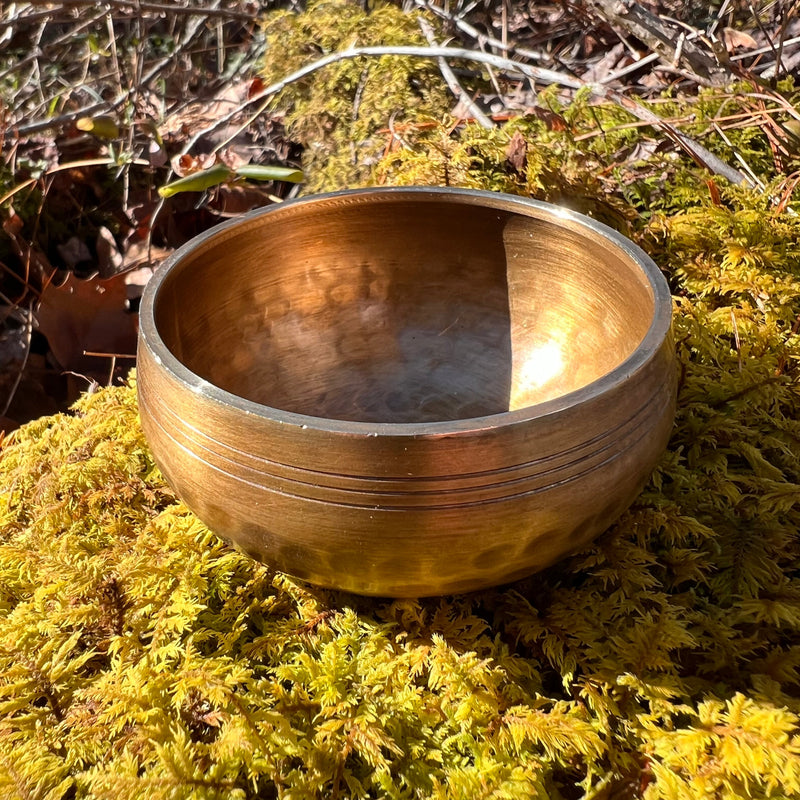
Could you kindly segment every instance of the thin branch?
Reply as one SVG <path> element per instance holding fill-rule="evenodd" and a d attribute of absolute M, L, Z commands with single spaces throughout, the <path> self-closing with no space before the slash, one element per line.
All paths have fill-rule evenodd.
<path fill-rule="evenodd" d="M 450 90 L 461 103 L 468 110 L 470 114 L 483 128 L 490 130 L 494 128 L 493 123 L 461 85 L 452 69 L 444 58 L 438 58 L 437 62 L 441 73 Z M 438 46 L 431 26 L 425 19 L 420 16 L 417 21 L 423 33 L 432 47 Z"/>
<path fill-rule="evenodd" d="M 777 65 L 777 70 L 780 71 L 780 60 L 779 55 L 771 36 L 764 26 L 757 11 L 753 5 L 752 0 L 747 0 L 747 5 L 751 13 L 751 15 L 756 25 L 766 40 L 775 59 Z"/>
<path fill-rule="evenodd" d="M 188 23 L 183 37 L 180 43 L 172 53 L 158 61 L 149 71 L 127 89 L 121 92 L 111 101 L 97 102 L 63 114 L 19 125 L 9 125 L 4 134 L 5 139 L 36 133 L 71 123 L 84 116 L 92 116 L 98 113 L 110 113 L 121 107 L 144 87 L 149 85 L 167 65 L 174 62 L 175 58 L 188 47 L 195 38 L 200 35 L 206 18 L 223 9 L 218 8 L 221 0 L 215 0 L 205 9 L 193 11 L 197 18 Z M 137 5 L 136 0 L 115 0 L 115 3 L 129 4 L 132 8 Z M 75 0 L 79 5 L 95 5 L 83 0 Z M 91 21 L 97 21 L 105 16 L 104 10 Z M 187 9 L 180 6 L 165 6 L 165 9 Z M 85 21 L 80 27 L 87 27 Z M 69 35 L 75 35 L 73 29 Z M 66 33 L 61 39 L 67 39 Z M 247 20 L 253 21 L 248 15 Z"/>
<path fill-rule="evenodd" d="M 227 125 L 247 106 L 268 98 L 325 67 L 345 60 L 368 56 L 404 56 L 433 59 L 444 58 L 453 58 L 488 64 L 504 71 L 518 73 L 532 80 L 547 84 L 556 84 L 575 89 L 587 85 L 582 80 L 553 70 L 537 67 L 485 52 L 446 46 L 429 47 L 417 46 L 356 46 L 329 54 L 295 71 L 251 96 L 245 102 L 217 120 L 210 126 L 197 132 L 182 152 L 187 153 L 204 137 Z"/>
<path fill-rule="evenodd" d="M 587 0 L 588 5 L 614 28 L 620 27 L 629 35 L 638 39 L 654 52 L 658 52 L 667 64 L 674 65 L 679 59 L 693 76 L 714 83 L 720 83 L 726 79 L 728 73 L 710 56 L 687 38 L 682 39 L 680 51 L 677 46 L 679 40 L 678 31 L 661 18 L 653 14 L 633 0 Z"/>
<path fill-rule="evenodd" d="M 131 88 L 118 97 L 111 101 L 94 103 L 80 108 L 74 111 L 48 118 L 20 125 L 11 125 L 4 131 L 4 138 L 8 139 L 39 132 L 74 122 L 83 116 L 91 116 L 99 112 L 108 113 L 117 109 L 134 93 L 135 89 Z"/>
<path fill-rule="evenodd" d="M 795 1 L 789 9 L 783 16 L 780 27 L 779 34 L 779 39 L 776 58 L 776 65 L 774 77 L 775 82 L 780 76 L 781 70 L 784 69 L 783 60 L 783 54 L 785 45 L 785 41 L 789 23 L 797 10 L 798 3 Z"/>
<path fill-rule="evenodd" d="M 35 61 L 39 58 L 46 56 L 49 51 L 67 42 L 74 41 L 78 34 L 85 29 L 94 25 L 106 15 L 105 10 L 100 12 L 82 21 L 68 31 L 52 41 L 47 43 L 44 48 L 35 47 L 26 57 L 16 61 L 10 66 L 0 73 L 0 79 L 18 71 L 24 66 Z"/>
<path fill-rule="evenodd" d="M 723 161 L 698 142 L 680 131 L 672 124 L 643 106 L 615 91 L 603 87 L 602 96 L 618 104 L 642 121 L 648 122 L 665 134 L 693 158 L 699 165 L 737 185 L 744 185 L 753 186 L 752 182 L 744 175 L 736 169 Z"/>
<path fill-rule="evenodd" d="M 578 79 L 552 70 L 536 67 L 484 52 L 451 47 L 393 46 L 354 46 L 349 49 L 329 54 L 291 73 L 282 79 L 264 88 L 207 127 L 196 132 L 179 155 L 188 154 L 202 138 L 227 125 L 247 107 L 258 102 L 262 102 L 261 109 L 266 108 L 270 98 L 292 84 L 332 64 L 346 60 L 369 56 L 405 56 L 432 59 L 457 58 L 491 65 L 503 70 L 520 73 L 526 77 L 545 83 L 556 83 L 572 88 L 579 88 L 585 84 Z M 161 198 L 151 217 L 150 226 L 150 236 L 165 205 L 165 199 Z M 165 180 L 169 180 L 174 171 L 170 168 Z"/>
<path fill-rule="evenodd" d="M 762 192 L 765 191 L 764 185 L 759 179 L 739 151 L 735 150 L 732 142 L 715 120 L 711 125 L 728 147 L 730 147 L 737 160 L 742 166 L 746 173 L 750 178 L 751 183 L 759 188 Z"/>
<path fill-rule="evenodd" d="M 473 39 L 481 46 L 488 45 L 503 52 L 513 51 L 516 55 L 536 61 L 553 62 L 552 56 L 545 52 L 532 50 L 515 46 L 511 46 L 479 30 L 464 20 L 462 16 L 450 14 L 427 0 L 414 0 L 415 4 L 419 7 L 429 11 L 446 20 Z"/>
<path fill-rule="evenodd" d="M 587 83 L 580 79 L 553 70 L 537 67 L 485 52 L 451 47 L 389 46 L 365 46 L 352 48 L 327 55 L 297 70 L 247 99 L 244 103 L 194 135 L 182 153 L 188 153 L 202 138 L 229 123 L 245 106 L 261 101 L 281 91 L 291 84 L 298 81 L 331 64 L 364 56 L 406 56 L 432 59 L 453 58 L 487 64 L 507 72 L 520 74 L 535 81 L 558 84 L 574 89 L 587 87 L 596 95 L 619 105 L 641 120 L 645 121 L 663 132 L 702 166 L 736 184 L 751 185 L 749 179 L 670 123 L 635 101 L 605 86 Z"/>
<path fill-rule="evenodd" d="M 199 17 L 190 22 L 186 27 L 185 35 L 183 36 L 179 46 L 171 53 L 167 56 L 161 59 L 147 74 L 143 76 L 139 82 L 139 86 L 148 86 L 167 64 L 175 61 L 177 56 L 185 50 L 198 34 L 202 32 L 201 29 L 204 24 L 204 17 Z M 218 10 L 221 0 L 215 0 L 206 11 L 210 11 Z"/>
<path fill-rule="evenodd" d="M 640 58 L 627 65 L 627 66 L 609 74 L 600 80 L 600 84 L 609 84 L 651 63 L 660 59 L 659 53 L 651 53 Z"/>
<path fill-rule="evenodd" d="M 745 60 L 760 55 L 773 52 L 774 49 L 772 45 L 753 50 L 746 50 L 748 51 L 729 57 L 732 62 Z M 784 53 L 787 48 L 800 44 L 800 36 L 787 39 L 783 42 L 783 47 Z"/>
<path fill-rule="evenodd" d="M 114 159 L 105 156 L 104 158 L 86 159 L 60 164 L 50 168 L 43 173 L 40 177 L 28 179 L 17 185 L 0 197 L 0 207 L 19 192 L 37 183 L 43 178 L 59 172 L 90 166 L 110 166 L 119 163 Z M 129 163 L 137 165 L 150 167 L 151 165 L 149 161 L 142 159 L 132 159 Z"/>
<path fill-rule="evenodd" d="M 534 81 L 560 85 L 575 89 L 588 86 L 594 94 L 618 104 L 640 119 L 661 130 L 690 155 L 696 162 L 736 184 L 751 184 L 746 177 L 658 115 L 619 93 L 598 84 L 590 84 L 564 73 L 534 66 L 490 53 L 453 47 L 435 46 L 364 46 L 331 53 L 295 71 L 257 93 L 206 128 L 196 132 L 182 152 L 189 153 L 202 138 L 229 123 L 246 107 L 275 95 L 290 85 L 331 64 L 360 57 L 393 55 L 432 59 L 454 58 L 486 64 L 507 72 L 520 74 Z M 108 104 L 97 104 L 54 119 L 22 126 L 16 129 L 17 134 L 50 127 L 66 120 L 72 120 L 95 111 L 110 109 Z M 135 89 L 124 93 L 109 105 L 112 109 L 122 104 Z M 163 201 L 156 209 L 153 221 L 163 207 Z M 151 80 L 156 71 L 151 70 L 146 80 Z M 13 135 L 15 131 L 8 131 L 6 135 Z"/>
<path fill-rule="evenodd" d="M 716 30 L 722 22 L 723 17 L 727 12 L 731 2 L 731 0 L 724 0 L 722 4 L 716 13 L 714 19 L 706 30 L 708 36 L 713 37 Z"/>

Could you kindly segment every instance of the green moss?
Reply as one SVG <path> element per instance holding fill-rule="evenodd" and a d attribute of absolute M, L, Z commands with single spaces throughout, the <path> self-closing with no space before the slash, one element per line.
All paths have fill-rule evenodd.
<path fill-rule="evenodd" d="M 800 506 L 800 395 L 797 390 L 800 223 L 795 215 L 711 206 L 635 225 L 637 236 L 662 263 L 676 290 L 675 332 L 682 372 L 677 423 L 669 449 L 637 504 L 592 547 L 531 580 L 474 595 L 421 601 L 380 601 L 309 588 L 256 564 L 215 537 L 169 494 L 139 430 L 133 387 L 105 390 L 83 399 L 72 413 L 31 422 L 5 446 L 0 469 L 0 737 L 0 794 L 5 797 L 69 798 L 590 797 L 676 797 L 792 797 L 800 795 L 800 673 Z"/>
<path fill-rule="evenodd" d="M 392 141 L 392 129 L 402 132 L 406 123 L 424 115 L 439 115 L 453 104 L 435 62 L 403 57 L 347 59 L 333 64 L 288 87 L 276 100 L 277 106 L 286 111 L 289 131 L 304 147 L 304 170 L 307 176 L 306 192 L 357 186 L 368 182 L 374 165 Z M 296 69 L 322 57 L 355 46 L 428 45 L 413 14 L 404 13 L 395 5 L 377 3 L 369 13 L 351 0 L 316 0 L 305 13 L 278 12 L 268 15 L 266 25 L 268 47 L 264 65 L 266 82 L 278 81 Z M 435 18 L 427 17 L 430 24 L 436 24 Z"/>

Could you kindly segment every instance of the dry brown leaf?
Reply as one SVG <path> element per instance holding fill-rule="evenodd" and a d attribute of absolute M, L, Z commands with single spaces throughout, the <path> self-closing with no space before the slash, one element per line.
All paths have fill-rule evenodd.
<path fill-rule="evenodd" d="M 508 162 L 517 172 L 524 172 L 527 161 L 527 142 L 520 131 L 515 131 L 506 149 L 505 155 Z"/>
<path fill-rule="evenodd" d="M 728 52 L 734 52 L 737 48 L 748 49 L 756 49 L 758 45 L 757 41 L 748 33 L 727 27 L 723 29 L 722 37 L 725 47 Z"/>
<path fill-rule="evenodd" d="M 146 238 L 135 238 L 128 242 L 124 251 L 124 262 L 126 274 L 131 270 L 141 267 L 155 267 L 173 252 L 174 248 L 168 248 L 150 244 Z"/>
<path fill-rule="evenodd" d="M 147 266 L 134 269 L 126 272 L 125 276 L 126 292 L 129 303 L 138 301 L 141 297 L 145 287 L 154 274 L 154 268 Z"/>
<path fill-rule="evenodd" d="M 528 110 L 535 117 L 545 123 L 548 130 L 558 132 L 567 130 L 568 126 L 565 118 L 561 115 L 548 109 L 538 106 L 534 106 Z"/>
<path fill-rule="evenodd" d="M 37 316 L 40 329 L 47 339 L 54 356 L 63 369 L 86 373 L 101 367 L 96 357 L 85 356 L 84 351 L 108 353 L 135 354 L 137 332 L 135 315 L 127 311 L 127 293 L 124 273 L 106 281 L 96 277 L 88 280 L 78 279 L 71 273 L 60 287 L 51 283 L 43 293 Z"/>
<path fill-rule="evenodd" d="M 5 416 L 0 416 L 0 445 L 2 445 L 5 435 L 20 427 L 19 423 L 15 420 Z"/>
<path fill-rule="evenodd" d="M 209 209 L 221 217 L 236 217 L 251 210 L 265 206 L 271 202 L 269 193 L 264 189 L 253 186 L 229 185 L 221 185 L 213 198 L 208 204 Z"/>

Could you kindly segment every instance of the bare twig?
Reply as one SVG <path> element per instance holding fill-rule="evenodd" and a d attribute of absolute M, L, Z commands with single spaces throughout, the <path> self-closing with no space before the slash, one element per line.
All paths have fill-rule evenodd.
<path fill-rule="evenodd" d="M 123 92 L 122 76 L 117 49 L 113 18 L 109 10 L 106 16 L 106 21 L 109 45 L 109 50 L 111 54 L 113 71 L 116 81 L 118 94 Z"/>
<path fill-rule="evenodd" d="M 208 6 L 201 9 L 196 7 L 171 6 L 142 3 L 142 8 L 147 5 L 150 11 L 191 11 L 193 19 L 186 24 L 182 40 L 171 53 L 161 59 L 123 91 L 111 100 L 92 103 L 70 112 L 17 125 L 9 125 L 4 132 L 5 139 L 36 133 L 71 123 L 84 116 L 92 116 L 99 113 L 112 113 L 121 107 L 140 91 L 142 87 L 149 86 L 169 64 L 173 63 L 178 55 L 186 50 L 195 39 L 203 33 L 205 22 L 208 17 L 219 16 L 215 13 L 228 10 L 219 8 L 221 0 L 213 0 Z M 138 7 L 137 0 L 115 0 L 110 5 L 115 6 Z M 108 13 L 104 10 L 89 21 L 82 22 L 78 29 L 84 28 L 90 23 L 103 19 Z M 77 29 L 73 29 L 49 46 L 74 36 Z M 234 17 L 252 21 L 252 17 L 235 12 Z M 76 5 L 96 5 L 83 0 L 75 0 Z M 25 60 L 35 61 L 35 53 Z"/>
<path fill-rule="evenodd" d="M 107 358 L 117 358 L 130 360 L 134 360 L 138 357 L 134 354 L 132 354 L 109 352 L 101 352 L 84 350 L 83 355 L 85 356 Z"/>
<path fill-rule="evenodd" d="M 753 50 L 746 50 L 748 51 L 729 57 L 732 62 L 740 61 L 744 60 L 768 53 L 773 52 L 773 46 L 766 46 Z M 785 49 L 800 44 L 800 36 L 789 39 L 786 39 L 783 44 Z"/>
<path fill-rule="evenodd" d="M 485 129 L 492 129 L 494 125 L 487 115 L 483 112 L 461 85 L 447 62 L 444 58 L 438 58 L 437 62 L 441 73 L 450 90 L 478 123 Z M 420 16 L 417 21 L 423 33 L 431 46 L 438 46 L 431 26 L 425 19 Z"/>
<path fill-rule="evenodd" d="M 660 130 L 692 157 L 697 163 L 710 171 L 723 177 L 735 184 L 753 186 L 752 182 L 743 174 L 723 161 L 698 142 L 680 131 L 671 123 L 663 119 L 653 112 L 641 105 L 619 93 L 603 87 L 603 96 L 619 105 L 641 120 L 649 123 Z"/>
<path fill-rule="evenodd" d="M 212 125 L 196 132 L 182 152 L 187 153 L 204 137 L 227 125 L 246 107 L 271 97 L 291 85 L 332 64 L 361 57 L 394 55 L 432 59 L 453 58 L 487 64 L 504 71 L 520 74 L 540 83 L 560 85 L 576 89 L 586 85 L 582 80 L 560 72 L 530 65 L 490 53 L 446 46 L 429 47 L 417 46 L 356 46 L 329 54 L 304 66 L 257 92 L 227 114 L 219 118 Z"/>
<path fill-rule="evenodd" d="M 193 20 L 187 25 L 185 33 L 178 47 L 171 53 L 167 56 L 163 58 L 144 75 L 141 79 L 141 86 L 148 86 L 160 73 L 166 65 L 174 61 L 178 54 L 184 52 L 189 45 L 201 31 L 205 21 L 204 16 L 200 16 Z M 209 6 L 208 11 L 218 10 L 220 4 L 220 0 L 215 0 Z"/>
<path fill-rule="evenodd" d="M 633 0 L 587 0 L 587 4 L 614 27 L 620 27 L 628 34 L 637 38 L 651 50 L 658 53 L 666 63 L 672 65 L 680 61 L 693 76 L 715 84 L 721 83 L 728 78 L 728 73 L 715 60 L 686 37 L 683 41 L 679 52 L 678 47 L 679 36 L 675 28 L 647 10 Z"/>
<path fill-rule="evenodd" d="M 798 2 L 794 2 L 787 12 L 783 16 L 779 31 L 774 80 L 777 80 L 780 76 L 781 70 L 784 69 L 783 60 L 783 55 L 787 30 L 792 17 L 796 14 L 798 6 Z"/>
<path fill-rule="evenodd" d="M 562 73 L 521 63 L 493 54 L 459 48 L 439 46 L 354 46 L 349 49 L 332 53 L 306 65 L 264 88 L 250 97 L 210 125 L 196 132 L 183 149 L 181 155 L 189 154 L 200 140 L 225 126 L 238 116 L 246 107 L 261 102 L 260 111 L 266 108 L 271 98 L 287 87 L 332 64 L 350 59 L 373 56 L 405 56 L 430 59 L 455 58 L 487 64 L 502 70 L 519 73 L 530 79 L 546 83 L 556 83 L 572 88 L 579 88 L 584 85 L 582 81 Z M 150 236 L 165 205 L 165 201 L 162 197 L 151 216 Z M 171 167 L 165 180 L 169 180 L 173 173 Z"/>
<path fill-rule="evenodd" d="M 758 12 L 753 5 L 752 0 L 747 0 L 747 4 L 755 23 L 767 41 L 769 47 L 775 58 L 778 71 L 780 70 L 780 55 L 769 33 L 765 28 Z"/>
<path fill-rule="evenodd" d="M 735 157 L 749 177 L 752 185 L 757 186 L 761 191 L 765 190 L 764 184 L 760 181 L 744 158 L 734 147 L 729 138 L 715 121 L 712 125 L 714 129 L 723 140 L 731 149 Z"/>
<path fill-rule="evenodd" d="M 708 36 L 713 37 L 723 18 L 728 11 L 730 6 L 731 0 L 724 0 L 716 14 L 714 19 L 706 30 Z"/>
<path fill-rule="evenodd" d="M 37 183 L 43 178 L 59 172 L 90 166 L 109 166 L 117 163 L 114 159 L 106 157 L 105 158 L 87 159 L 65 163 L 50 168 L 40 177 L 29 179 L 15 186 L 0 197 L 0 207 L 19 192 Z M 150 162 L 142 159 L 133 159 L 130 163 L 142 166 L 150 166 Z"/>
<path fill-rule="evenodd" d="M 226 8 L 184 5 L 176 3 L 138 2 L 140 0 L 107 0 L 102 4 L 107 8 L 126 9 L 136 13 L 149 12 L 160 14 L 185 15 L 209 17 L 217 17 L 245 21 L 253 21 L 253 15 L 248 13 Z M 60 3 L 47 3 L 48 6 L 54 6 L 65 9 L 83 6 L 97 6 L 96 0 L 66 0 Z M 52 18 L 56 9 L 51 9 L 26 16 L 26 21 L 37 18 Z M 0 22 L 0 29 L 17 23 L 15 19 Z M 31 5 L 40 5 L 38 1 Z"/>
<path fill-rule="evenodd" d="M 547 62 L 552 62 L 553 58 L 548 53 L 541 51 L 536 51 L 516 46 L 510 47 L 506 43 L 480 31 L 472 25 L 463 19 L 463 15 L 453 15 L 435 5 L 427 0 L 413 0 L 419 8 L 425 9 L 450 22 L 461 31 L 477 42 L 480 46 L 487 45 L 503 52 L 511 51 L 518 56 L 536 61 Z"/>
<path fill-rule="evenodd" d="M 85 19 L 65 33 L 47 44 L 46 50 L 49 50 L 73 39 L 82 31 L 94 25 L 106 16 L 106 12 L 104 10 Z M 3 78 L 12 73 L 17 72 L 24 66 L 35 61 L 39 58 L 45 56 L 45 51 L 36 48 L 32 48 L 32 52 L 25 57 L 16 61 L 9 67 L 0 73 L 0 78 Z"/>
<path fill-rule="evenodd" d="M 625 67 L 607 75 L 599 82 L 602 84 L 609 84 L 614 82 L 620 78 L 638 70 L 647 65 L 659 60 L 660 56 L 656 53 L 650 53 L 649 55 L 641 57 Z"/>
<path fill-rule="evenodd" d="M 74 111 L 44 119 L 20 125 L 11 125 L 4 131 L 4 138 L 8 139 L 39 132 L 71 123 L 85 116 L 91 116 L 97 113 L 107 113 L 112 112 L 121 107 L 135 90 L 131 88 L 113 100 L 106 102 L 99 102 L 84 106 Z"/>

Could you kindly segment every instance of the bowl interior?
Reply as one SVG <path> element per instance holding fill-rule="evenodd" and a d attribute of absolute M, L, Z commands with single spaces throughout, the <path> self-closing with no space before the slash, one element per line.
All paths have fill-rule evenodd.
<path fill-rule="evenodd" d="M 494 414 L 528 407 L 584 387 L 609 372 L 632 354 L 644 337 L 655 314 L 654 293 L 640 264 L 606 237 L 568 217 L 538 209 L 487 205 L 470 198 L 385 193 L 324 199 L 282 207 L 204 237 L 175 263 L 160 287 L 154 303 L 155 324 L 165 345 L 184 365 L 205 380 L 233 394 L 270 407 L 329 419 L 396 423 L 446 421 Z"/>

